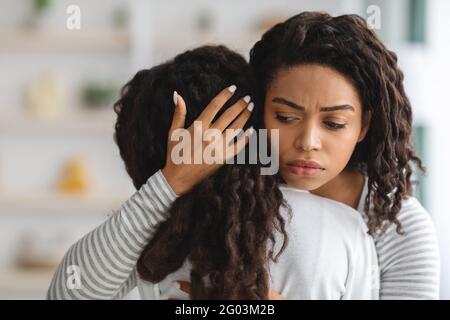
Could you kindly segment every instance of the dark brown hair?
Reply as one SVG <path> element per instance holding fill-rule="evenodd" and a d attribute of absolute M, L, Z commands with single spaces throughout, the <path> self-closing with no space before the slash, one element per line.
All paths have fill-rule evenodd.
<path fill-rule="evenodd" d="M 364 111 L 372 112 L 371 124 L 365 139 L 357 145 L 348 166 L 360 169 L 368 178 L 369 191 L 365 203 L 365 210 L 369 217 L 368 225 L 371 233 L 386 227 L 385 221 L 394 222 L 397 226 L 397 232 L 401 233 L 401 225 L 396 216 L 402 207 L 402 199 L 412 193 L 411 175 L 413 162 L 423 171 L 423 166 L 411 143 L 412 113 L 410 102 L 405 93 L 403 85 L 403 73 L 398 67 L 396 54 L 386 48 L 375 33 L 369 29 L 364 19 L 356 15 L 345 15 L 333 17 L 326 13 L 314 12 L 304 12 L 276 25 L 266 32 L 250 51 L 250 63 L 256 75 L 260 90 L 263 94 L 281 69 L 302 64 L 319 64 L 333 68 L 351 80 L 359 94 Z M 369 209 L 372 204 L 373 214 Z"/>
<path fill-rule="evenodd" d="M 154 283 L 159 282 L 182 266 L 187 258 L 191 264 L 191 295 L 193 299 L 231 299 L 239 296 L 251 299 L 268 299 L 269 279 L 268 269 L 269 259 L 276 261 L 287 244 L 287 235 L 285 231 L 285 222 L 280 210 L 285 204 L 275 176 L 261 176 L 260 165 L 224 165 L 217 173 L 201 182 L 188 193 L 177 198 L 169 210 L 169 218 L 160 224 L 138 260 L 137 269 L 141 278 Z M 121 96 L 114 106 L 117 115 L 115 138 L 129 174 L 137 190 L 158 170 L 164 167 L 167 147 L 167 135 L 173 115 L 172 93 L 175 89 L 186 101 L 187 108 L 186 127 L 190 126 L 213 97 L 224 88 L 232 84 L 237 85 L 238 90 L 217 116 L 245 95 L 250 94 L 255 104 L 255 109 L 260 108 L 253 71 L 243 57 L 223 46 L 205 46 L 180 54 L 172 60 L 148 70 L 141 70 L 123 87 Z M 274 257 L 275 230 L 283 234 L 283 244 L 278 254 Z M 204 276 L 209 277 L 210 286 L 206 286 Z M 272 247 L 267 247 L 270 239 Z"/>

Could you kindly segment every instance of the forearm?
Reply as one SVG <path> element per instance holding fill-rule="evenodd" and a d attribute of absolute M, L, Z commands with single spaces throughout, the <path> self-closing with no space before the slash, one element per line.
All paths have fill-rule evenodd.
<path fill-rule="evenodd" d="M 47 299 L 110 299 L 124 295 L 135 286 L 136 282 L 132 274 L 140 255 L 155 232 L 160 222 L 165 221 L 168 216 L 168 209 L 177 196 L 170 187 L 161 172 L 158 171 L 129 199 L 105 222 L 79 240 L 68 250 L 54 275 L 53 279 L 47 293 Z"/>

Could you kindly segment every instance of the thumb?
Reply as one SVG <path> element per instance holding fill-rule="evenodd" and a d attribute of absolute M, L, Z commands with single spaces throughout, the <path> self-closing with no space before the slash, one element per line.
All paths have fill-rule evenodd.
<path fill-rule="evenodd" d="M 181 95 L 180 95 L 175 91 L 174 90 L 173 98 L 175 109 L 173 117 L 172 124 L 170 129 L 170 133 L 174 131 L 175 129 L 180 128 L 184 128 L 185 121 L 187 110 L 186 112 L 186 107 L 185 102 Z"/>

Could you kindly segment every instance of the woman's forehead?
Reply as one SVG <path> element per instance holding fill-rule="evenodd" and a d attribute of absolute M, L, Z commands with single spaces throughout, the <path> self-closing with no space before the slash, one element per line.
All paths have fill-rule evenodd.
<path fill-rule="evenodd" d="M 354 106 L 356 108 L 360 107 L 359 95 L 352 82 L 338 72 L 331 68 L 318 65 L 303 65 L 286 69 L 279 72 L 274 80 L 268 88 L 266 103 L 278 98 L 285 99 L 307 108 L 312 105 L 323 107 L 330 107 L 338 105 L 347 104 Z"/>

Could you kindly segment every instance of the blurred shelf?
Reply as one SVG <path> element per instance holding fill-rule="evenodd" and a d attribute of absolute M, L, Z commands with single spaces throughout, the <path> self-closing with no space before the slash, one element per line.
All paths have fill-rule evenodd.
<path fill-rule="evenodd" d="M 4 30 L 0 32 L 0 49 L 25 50 L 37 51 L 44 50 L 72 50 L 76 51 L 81 50 L 103 50 L 107 51 L 114 50 L 128 50 L 130 47 L 130 37 L 127 31 L 121 30 L 99 30 L 95 31 L 67 30 L 62 31 L 44 30 L 35 31 L 31 30 Z"/>
<path fill-rule="evenodd" d="M 209 32 L 191 32 L 193 31 L 185 32 L 181 31 L 177 33 L 159 33 L 154 35 L 152 41 L 153 47 L 158 50 L 165 49 L 176 49 L 186 47 L 210 44 L 223 44 L 235 49 L 243 49 L 247 50 L 254 45 L 255 42 L 261 38 L 263 32 L 257 31 L 242 32 L 235 34 L 231 33 Z"/>
<path fill-rule="evenodd" d="M 60 31 L 44 30 L 38 31 L 16 30 L 4 30 L 0 32 L 0 48 L 5 50 L 36 51 L 54 50 L 71 51 L 88 51 L 95 50 L 114 51 L 121 50 L 125 51 L 131 49 L 132 45 L 131 35 L 126 31 L 122 30 L 113 31 L 115 30 L 82 31 L 72 31 L 68 30 Z M 242 32 L 235 34 L 231 33 L 192 31 L 181 31 L 176 33 L 160 33 L 154 34 L 151 40 L 152 45 L 157 49 L 166 49 L 175 48 L 213 43 L 216 44 L 223 44 L 234 47 L 240 47 L 248 49 L 261 37 L 262 32 L 256 31 Z"/>
<path fill-rule="evenodd" d="M 54 270 L 36 270 L 10 269 L 0 270 L 0 299 L 3 300 L 28 299 L 36 299 L 41 300 L 46 299 L 46 294 L 56 269 Z M 137 288 L 133 288 L 123 299 L 129 300 L 139 300 L 141 299 Z"/>
<path fill-rule="evenodd" d="M 21 295 L 26 298 L 36 296 L 36 299 L 45 299 L 46 292 L 49 286 L 55 270 L 36 270 L 14 269 L 0 270 L 0 297 L 3 299 L 9 299 L 20 298 Z"/>
<path fill-rule="evenodd" d="M 74 115 L 66 115 L 56 116 L 52 118 L 42 118 L 30 116 L 4 116 L 0 115 L 0 132 L 7 133 L 81 133 L 99 133 L 112 134 L 114 130 L 115 116 L 114 112 L 112 110 L 109 112 L 81 112 Z"/>
<path fill-rule="evenodd" d="M 128 199 L 127 195 L 112 197 L 74 196 L 53 194 L 45 195 L 37 195 L 29 192 L 27 196 L 20 196 L 0 195 L 0 214 L 10 214 L 19 212 L 24 213 L 29 212 L 33 213 L 56 214 L 68 214 L 73 213 L 82 215 L 91 214 L 95 214 L 107 216 L 113 210 L 119 209 L 121 204 Z"/>

